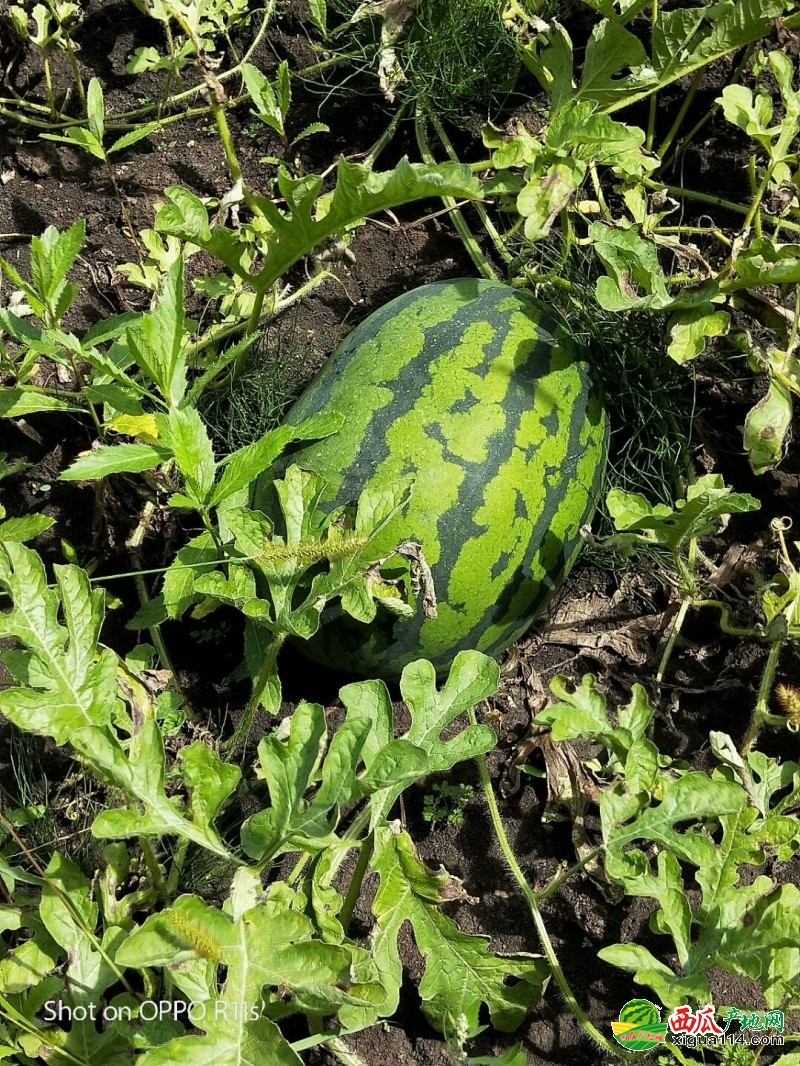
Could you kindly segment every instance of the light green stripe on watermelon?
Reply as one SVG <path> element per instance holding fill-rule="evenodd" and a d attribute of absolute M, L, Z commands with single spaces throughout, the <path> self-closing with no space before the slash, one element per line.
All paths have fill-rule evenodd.
<path fill-rule="evenodd" d="M 605 458 L 606 424 L 602 406 L 592 387 L 587 367 L 556 323 L 539 305 L 501 283 L 470 280 L 424 286 L 391 302 L 355 329 L 287 416 L 292 423 L 323 410 L 341 412 L 346 420 L 340 432 L 293 455 L 292 460 L 326 477 L 324 498 L 331 507 L 355 502 L 365 487 L 416 476 L 410 507 L 385 530 L 376 549 L 387 554 L 403 540 L 418 540 L 433 571 L 439 605 L 437 619 L 397 620 L 388 616 L 370 628 L 343 618 L 325 626 L 311 653 L 347 671 L 397 676 L 405 663 L 424 655 L 443 671 L 457 651 L 470 646 L 495 654 L 523 633 L 574 559 L 580 545 L 579 529 L 592 513 Z"/>

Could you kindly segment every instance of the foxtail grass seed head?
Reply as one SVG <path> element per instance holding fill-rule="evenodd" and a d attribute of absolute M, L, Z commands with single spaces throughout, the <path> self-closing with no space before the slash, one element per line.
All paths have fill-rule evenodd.
<path fill-rule="evenodd" d="M 166 914 L 167 924 L 188 946 L 192 947 L 197 955 L 217 964 L 222 962 L 223 953 L 222 944 L 197 922 L 183 914 L 172 912 Z"/>
<path fill-rule="evenodd" d="M 777 684 L 775 691 L 775 696 L 782 709 L 788 717 L 787 727 L 791 732 L 796 732 L 800 731 L 800 689 L 784 684 Z"/>

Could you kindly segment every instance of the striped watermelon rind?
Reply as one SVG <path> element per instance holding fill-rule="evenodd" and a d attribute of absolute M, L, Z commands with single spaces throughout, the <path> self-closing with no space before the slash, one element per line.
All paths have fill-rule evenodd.
<path fill-rule="evenodd" d="M 529 297 L 499 282 L 466 279 L 430 284 L 396 298 L 366 319 L 348 336 L 287 415 L 290 425 L 320 412 L 340 412 L 346 420 L 339 432 L 292 455 L 291 461 L 327 479 L 321 503 L 329 508 L 355 502 L 366 487 L 415 476 L 411 505 L 384 529 L 375 548 L 386 555 L 404 540 L 419 541 L 433 573 L 438 599 L 438 618 L 404 620 L 382 611 L 370 626 L 333 614 L 305 650 L 318 660 L 346 672 L 395 678 L 406 664 L 421 657 L 430 659 L 440 674 L 459 650 L 474 648 L 494 656 L 521 636 L 573 564 L 581 545 L 580 528 L 591 517 L 602 482 L 607 449 L 607 422 L 602 400 L 580 351 L 553 315 Z"/>

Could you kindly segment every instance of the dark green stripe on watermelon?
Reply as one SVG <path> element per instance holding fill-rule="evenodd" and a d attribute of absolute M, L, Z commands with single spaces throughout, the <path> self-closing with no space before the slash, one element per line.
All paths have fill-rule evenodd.
<path fill-rule="evenodd" d="M 292 455 L 292 462 L 321 474 L 328 481 L 323 498 L 327 507 L 354 504 L 366 486 L 413 475 L 416 481 L 410 506 L 381 535 L 379 549 L 387 554 L 405 539 L 419 542 L 432 569 L 438 600 L 438 619 L 401 620 L 382 612 L 370 627 L 340 616 L 326 623 L 307 651 L 314 657 L 347 672 L 396 678 L 406 663 L 426 656 L 441 673 L 460 649 L 473 648 L 495 655 L 523 634 L 574 561 L 580 546 L 579 528 L 590 519 L 601 484 L 607 448 L 607 429 L 603 405 L 577 348 L 543 306 L 500 282 L 460 280 L 424 286 L 393 300 L 359 325 L 346 339 L 286 417 L 291 424 L 322 411 L 339 411 L 346 419 L 341 431 Z"/>

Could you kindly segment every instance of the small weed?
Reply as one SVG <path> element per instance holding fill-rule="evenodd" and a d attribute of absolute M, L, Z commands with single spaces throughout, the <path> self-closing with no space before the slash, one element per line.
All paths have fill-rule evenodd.
<path fill-rule="evenodd" d="M 463 0 L 459 4 L 447 0 L 422 0 L 408 30 L 400 61 L 408 80 L 409 92 L 426 108 L 440 114 L 454 111 L 461 105 L 484 106 L 514 86 L 519 65 L 515 41 L 503 24 L 498 0 Z"/>
<path fill-rule="evenodd" d="M 577 252 L 560 267 L 560 276 L 570 281 L 570 291 L 554 296 L 575 338 L 588 350 L 594 375 L 604 394 L 610 423 L 608 486 L 641 493 L 659 502 L 672 501 L 685 473 L 695 407 L 693 376 L 669 360 L 658 358 L 664 344 L 659 325 L 650 315 L 616 315 L 599 307 L 593 297 L 594 280 L 589 260 Z M 601 533 L 613 529 L 610 518 L 601 504 L 597 526 Z M 539 251 L 540 262 L 551 262 L 554 254 L 550 245 L 545 252 Z"/>
<path fill-rule="evenodd" d="M 504 24 L 500 0 L 463 0 L 459 4 L 446 0 L 421 0 L 412 12 L 413 5 L 394 9 L 377 4 L 370 13 L 368 6 L 345 0 L 334 0 L 332 7 L 347 20 L 332 36 L 353 66 L 378 69 L 383 90 L 417 101 L 427 112 L 454 115 L 463 106 L 482 108 L 512 89 L 517 79 L 520 63 L 515 38 Z"/>
<path fill-rule="evenodd" d="M 202 411 L 217 450 L 223 454 L 228 454 L 250 443 L 278 425 L 287 408 L 297 394 L 302 381 L 302 369 L 305 353 L 291 338 L 287 344 L 276 339 L 272 330 L 268 329 L 250 353 L 247 373 L 228 380 L 222 389 L 208 391 L 203 398 Z"/>
<path fill-rule="evenodd" d="M 464 824 L 466 807 L 474 796 L 474 789 L 471 785 L 453 784 L 445 781 L 433 784 L 429 793 L 424 797 L 423 806 L 423 817 L 425 821 L 433 825 L 442 822 L 454 826 L 460 826 Z"/>
<path fill-rule="evenodd" d="M 722 1057 L 723 1066 L 754 1066 L 757 1060 L 751 1051 L 746 1047 L 742 1045 L 728 1045 L 723 1048 Z"/>

